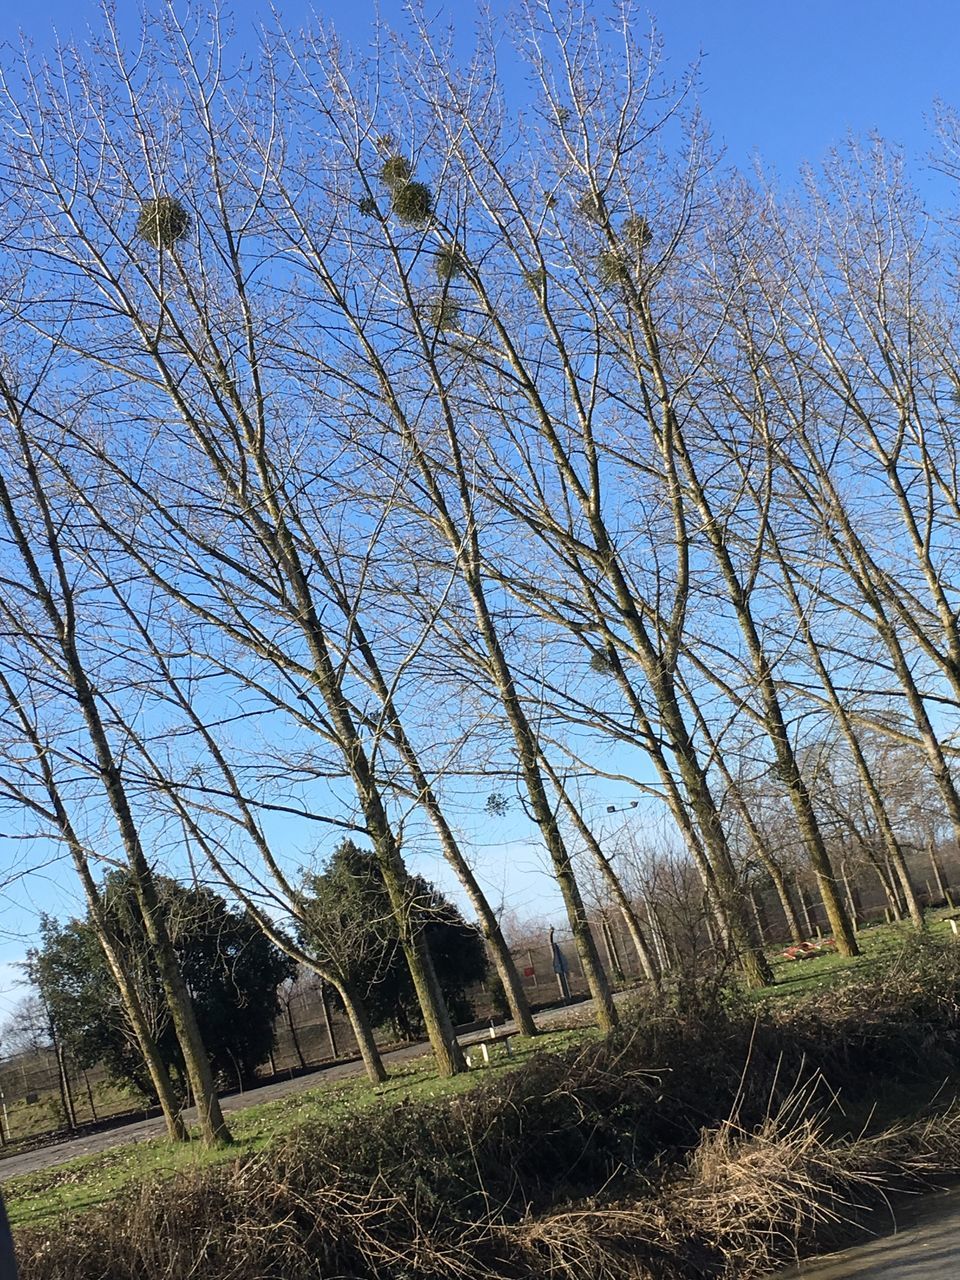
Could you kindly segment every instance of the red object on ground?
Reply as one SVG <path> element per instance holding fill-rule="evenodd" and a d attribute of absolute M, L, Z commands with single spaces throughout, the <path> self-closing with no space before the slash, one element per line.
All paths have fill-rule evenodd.
<path fill-rule="evenodd" d="M 832 938 L 825 938 L 816 942 L 808 941 L 796 944 L 784 950 L 783 954 L 784 958 L 797 961 L 809 958 L 814 958 L 818 955 L 826 953 L 835 953 L 837 949 L 835 942 Z"/>

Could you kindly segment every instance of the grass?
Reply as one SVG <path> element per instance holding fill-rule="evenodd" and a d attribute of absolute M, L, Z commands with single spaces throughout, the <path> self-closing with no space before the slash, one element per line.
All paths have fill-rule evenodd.
<path fill-rule="evenodd" d="M 515 1038 L 512 1058 L 501 1050 L 486 1067 L 450 1078 L 438 1077 L 430 1054 L 392 1067 L 389 1080 L 377 1086 L 362 1076 L 323 1084 L 290 1097 L 252 1106 L 231 1113 L 227 1118 L 235 1140 L 232 1146 L 205 1150 L 197 1141 L 177 1146 L 163 1137 L 115 1147 L 87 1156 L 79 1157 L 49 1169 L 11 1178 L 2 1184 L 11 1225 L 26 1225 L 88 1210 L 149 1179 L 172 1177 L 263 1152 L 308 1124 L 333 1128 L 374 1108 L 389 1108 L 452 1097 L 518 1069 L 537 1054 L 562 1051 L 597 1035 L 593 1028 L 577 1027 L 543 1033 L 535 1039 Z"/>
<path fill-rule="evenodd" d="M 916 937 L 916 932 L 908 922 L 891 925 L 875 925 L 862 928 L 857 935 L 862 955 L 850 958 L 828 953 L 813 959 L 794 961 L 784 958 L 780 947 L 769 952 L 774 974 L 775 986 L 750 993 L 753 999 L 766 1005 L 778 1006 L 824 992 L 839 985 L 866 979 L 895 957 L 905 944 Z M 944 910 L 928 913 L 926 933 L 932 940 L 947 942 L 954 938 L 945 917 L 950 913 Z"/>
<path fill-rule="evenodd" d="M 6 1116 L 7 1145 L 0 1155 L 12 1154 L 21 1148 L 28 1149 L 64 1125 L 60 1093 L 54 1083 L 48 1087 L 37 1090 L 38 1100 L 31 1104 L 22 1099 L 8 1105 Z M 82 1125 L 107 1120 L 119 1115 L 128 1115 L 133 1118 L 144 1111 L 143 1102 L 132 1088 L 101 1079 L 92 1084 L 96 1113 L 95 1117 L 91 1110 L 87 1093 L 79 1077 L 73 1080 L 74 1107 L 78 1122 Z"/>
<path fill-rule="evenodd" d="M 228 1120 L 235 1139 L 234 1146 L 208 1151 L 196 1142 L 177 1147 L 160 1137 L 78 1158 L 44 1171 L 9 1179 L 3 1184 L 9 1215 L 14 1225 L 24 1225 L 93 1208 L 146 1179 L 171 1177 L 263 1151 L 306 1125 L 316 1122 L 333 1127 L 374 1107 L 384 1108 L 453 1096 L 519 1067 L 537 1053 L 556 1052 L 583 1042 L 595 1034 L 592 1027 L 582 1026 L 542 1033 L 536 1040 L 515 1039 L 516 1053 L 512 1059 L 500 1053 L 487 1068 L 448 1079 L 437 1077 L 430 1055 L 393 1067 L 388 1081 L 379 1087 L 361 1077 L 322 1084 L 291 1097 L 251 1106 L 231 1113 Z M 780 1010 L 839 986 L 866 979 L 894 956 L 913 933 L 908 925 L 881 925 L 862 929 L 858 936 L 863 953 L 854 959 L 831 954 L 795 963 L 783 958 L 779 948 L 771 954 L 776 985 L 750 994 L 749 1000 Z M 943 913 L 933 913 L 928 919 L 928 932 L 934 940 L 952 938 Z"/>
<path fill-rule="evenodd" d="M 197 1142 L 178 1147 L 161 1138 L 116 1147 L 39 1172 L 9 1179 L 3 1186 L 10 1219 L 17 1227 L 47 1226 L 108 1204 L 139 1193 L 142 1188 L 175 1180 L 203 1179 L 223 1165 L 223 1176 L 262 1160 L 267 1168 L 304 1134 L 322 1141 L 350 1131 L 352 1120 L 366 1126 L 377 1110 L 392 1115 L 391 1129 L 433 1102 L 450 1102 L 487 1084 L 496 1090 L 518 1071 L 535 1069 L 537 1061 L 599 1040 L 594 1027 L 583 1025 L 543 1033 L 535 1040 L 516 1039 L 513 1059 L 500 1052 L 488 1067 L 448 1079 L 438 1078 L 429 1055 L 392 1067 L 390 1079 L 379 1087 L 360 1077 L 321 1084 L 296 1095 L 231 1112 L 229 1120 L 235 1139 L 234 1146 L 207 1151 Z M 860 931 L 862 955 L 851 959 L 829 954 L 810 961 L 792 962 L 772 953 L 776 986 L 743 996 L 749 1007 L 768 1010 L 778 1019 L 798 1017 L 808 1028 L 811 1047 L 817 1050 L 821 1010 L 829 1019 L 832 1005 L 856 1005 L 853 989 L 862 982 L 869 989 L 915 936 L 908 926 L 878 926 Z M 924 1105 L 919 1096 L 911 1107 L 916 1081 L 876 1082 L 894 1101 L 879 1110 L 893 1118 L 905 1116 Z M 931 917 L 927 934 L 952 954 L 952 934 L 941 914 Z M 875 1093 L 863 1104 L 872 1111 L 881 1100 Z M 837 991 L 837 1002 L 823 999 L 833 989 Z M 709 1040 L 699 1052 L 713 1052 Z M 418 1160 L 429 1154 L 414 1147 Z"/>
<path fill-rule="evenodd" d="M 960 1075 L 960 949 L 936 927 L 927 941 L 893 929 L 866 931 L 863 958 L 778 967 L 785 981 L 762 999 L 705 988 L 624 1006 L 623 1028 L 611 1037 L 573 1028 L 522 1044 L 517 1057 L 451 1080 L 438 1080 L 427 1058 L 406 1065 L 382 1088 L 354 1078 L 234 1114 L 238 1145 L 228 1151 L 172 1150 L 163 1143 L 128 1148 L 18 1181 L 14 1203 L 23 1280 L 179 1280 L 202 1273 L 211 1280 L 313 1280 L 322 1273 L 371 1280 L 484 1280 L 492 1274 L 531 1280 L 757 1280 L 778 1266 L 847 1240 L 892 1193 L 921 1190 L 960 1175 L 960 1108 L 954 1100 Z"/>

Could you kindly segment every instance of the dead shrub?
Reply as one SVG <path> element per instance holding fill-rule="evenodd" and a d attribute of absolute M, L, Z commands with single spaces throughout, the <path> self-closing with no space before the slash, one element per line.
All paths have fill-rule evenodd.
<path fill-rule="evenodd" d="M 960 1026 L 960 961 L 951 951 L 924 946 L 896 959 L 876 980 L 775 1015 L 715 1000 L 636 1008 L 627 1031 L 564 1053 L 543 1055 L 458 1097 L 370 1112 L 336 1128 L 312 1123 L 259 1156 L 147 1184 L 110 1205 L 65 1222 L 18 1231 L 23 1280 L 188 1280 L 306 1280 L 323 1274 L 366 1280 L 479 1280 L 490 1276 L 600 1280 L 628 1277 L 751 1277 L 842 1236 L 891 1191 L 916 1188 L 960 1171 L 960 1107 L 915 1124 L 850 1131 L 849 1115 L 868 1106 L 890 1082 L 907 1082 L 915 1106 L 918 1080 L 932 1085 L 929 1069 L 956 1069 Z M 923 1047 L 933 1035 L 942 1042 L 938 1051 Z"/>

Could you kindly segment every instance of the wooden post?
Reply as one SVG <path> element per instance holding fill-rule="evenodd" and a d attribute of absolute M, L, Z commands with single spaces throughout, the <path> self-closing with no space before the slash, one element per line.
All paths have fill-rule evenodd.
<path fill-rule="evenodd" d="M 843 881 L 848 905 L 848 909 L 852 926 L 855 932 L 859 930 L 860 924 L 856 901 L 852 887 L 849 878 L 846 860 L 842 858 L 841 863 L 841 873 Z"/>
<path fill-rule="evenodd" d="M 58 1067 L 60 1092 L 67 1124 L 71 1130 L 75 1130 L 77 1126 L 76 1113 L 63 1048 L 58 1036 L 54 1032 L 54 1046 Z"/>
<path fill-rule="evenodd" d="M 306 1064 L 297 1033 L 293 1013 L 293 997 L 290 993 L 286 1005 L 286 1011 L 288 1024 L 295 1052 L 301 1069 L 306 1069 Z"/>
<path fill-rule="evenodd" d="M 549 933 L 549 938 L 554 969 L 557 979 L 561 997 L 565 1004 L 570 1002 L 570 991 L 567 976 L 567 962 L 561 950 L 554 940 L 555 929 L 551 927 Z"/>
<path fill-rule="evenodd" d="M 815 933 L 815 929 L 810 912 L 810 906 L 807 895 L 798 875 L 795 877 L 798 896 L 807 932 L 808 939 L 813 937 Z"/>
<path fill-rule="evenodd" d="M 750 887 L 749 894 L 752 908 L 757 928 L 758 939 L 762 946 L 765 941 L 765 929 L 757 894 L 753 886 Z"/>
<path fill-rule="evenodd" d="M 671 969 L 672 965 L 662 924 L 652 903 L 647 902 L 646 906 L 648 923 L 656 952 L 661 973 L 666 975 Z"/>
<path fill-rule="evenodd" d="M 928 854 L 935 877 L 939 895 L 953 911 L 954 903 L 944 880 L 942 869 L 936 856 L 934 841 L 932 835 L 928 842 Z"/>

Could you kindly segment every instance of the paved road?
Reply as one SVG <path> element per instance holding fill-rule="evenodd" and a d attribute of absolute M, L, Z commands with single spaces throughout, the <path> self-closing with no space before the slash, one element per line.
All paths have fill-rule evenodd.
<path fill-rule="evenodd" d="M 166 1132 L 163 1117 L 154 1117 L 71 1139 L 0 1159 L 0 1183 L 10 1178 L 52 1167 L 79 1156 L 99 1152 L 110 1148 L 159 1136 Z M 321 1068 L 308 1074 L 270 1083 L 256 1089 L 224 1097 L 221 1102 L 225 1113 L 294 1095 L 330 1081 L 354 1077 L 363 1074 L 363 1064 L 358 1060 Z M 545 1027 L 562 1022 L 572 1023 L 590 1017 L 592 1001 L 544 1011 L 536 1016 L 538 1026 Z M 423 1042 L 383 1054 L 385 1064 L 401 1062 L 429 1053 L 429 1043 Z M 483 1037 L 480 1032 L 460 1038 L 463 1045 Z M 196 1112 L 192 1109 L 185 1113 L 188 1123 L 196 1119 Z M 507 1023 L 497 1030 L 510 1030 L 514 1024 Z M 618 999 L 633 993 L 618 993 Z"/>
<path fill-rule="evenodd" d="M 953 1191 L 922 1196 L 905 1206 L 898 1202 L 896 1232 L 872 1240 L 866 1244 L 809 1263 L 780 1280 L 955 1280 L 960 1272 L 960 1193 Z"/>

